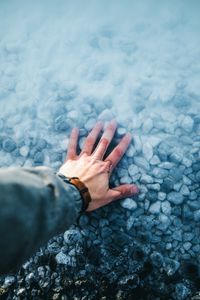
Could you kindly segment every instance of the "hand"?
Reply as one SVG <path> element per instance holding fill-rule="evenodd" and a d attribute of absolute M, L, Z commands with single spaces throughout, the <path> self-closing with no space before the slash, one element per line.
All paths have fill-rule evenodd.
<path fill-rule="evenodd" d="M 128 147 L 131 141 L 131 134 L 127 133 L 120 142 L 108 156 L 103 160 L 106 151 L 114 135 L 117 125 L 116 121 L 112 120 L 107 126 L 95 150 L 92 152 L 94 145 L 99 134 L 103 127 L 103 122 L 97 122 L 95 126 L 86 138 L 81 154 L 77 155 L 76 151 L 79 132 L 77 128 L 73 128 L 70 138 L 66 161 L 58 171 L 67 177 L 77 177 L 87 186 L 92 199 L 86 211 L 92 211 L 113 201 L 119 199 L 134 195 L 139 191 L 137 186 L 133 184 L 124 184 L 111 189 L 109 187 L 109 179 L 113 171 L 117 164 L 121 159 Z"/>

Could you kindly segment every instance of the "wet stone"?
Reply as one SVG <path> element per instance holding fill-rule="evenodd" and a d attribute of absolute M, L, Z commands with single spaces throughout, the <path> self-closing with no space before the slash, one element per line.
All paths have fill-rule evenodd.
<path fill-rule="evenodd" d="M 190 132 L 192 131 L 194 125 L 194 121 L 193 120 L 190 116 L 186 116 L 182 121 L 181 124 L 182 128 L 189 133 Z"/>
<path fill-rule="evenodd" d="M 123 208 L 131 210 L 135 210 L 137 208 L 137 204 L 136 201 L 130 198 L 126 198 L 126 199 L 121 201 L 120 204 Z"/>
<path fill-rule="evenodd" d="M 168 173 L 168 171 L 167 170 L 155 167 L 153 170 L 152 175 L 157 178 L 159 179 L 163 179 L 163 178 L 167 177 Z"/>
<path fill-rule="evenodd" d="M 146 184 L 149 183 L 153 183 L 154 181 L 152 177 L 146 174 L 142 174 L 142 175 L 140 179 L 141 182 Z"/>
<path fill-rule="evenodd" d="M 163 201 L 166 199 L 166 193 L 162 192 L 158 192 L 158 200 Z"/>
<path fill-rule="evenodd" d="M 128 172 L 130 176 L 133 176 L 139 173 L 139 171 L 138 167 L 134 165 L 130 165 L 128 168 Z"/>
<path fill-rule="evenodd" d="M 147 184 L 148 189 L 150 189 L 156 191 L 160 191 L 160 184 L 156 183 L 154 184 Z"/>
<path fill-rule="evenodd" d="M 2 146 L 3 150 L 7 152 L 11 152 L 16 149 L 16 143 L 10 138 L 5 138 L 3 141 Z"/>
<path fill-rule="evenodd" d="M 160 162 L 160 160 L 158 156 L 156 155 L 154 155 L 150 161 L 150 164 L 153 165 L 158 165 Z"/>
<path fill-rule="evenodd" d="M 167 196 L 168 201 L 174 203 L 172 204 L 177 204 L 177 205 L 182 203 L 183 201 L 183 195 L 179 193 L 175 192 L 170 192 Z"/>
<path fill-rule="evenodd" d="M 166 215 L 170 215 L 171 213 L 171 205 L 169 201 L 165 201 L 161 203 L 161 208 L 162 212 Z"/>
<path fill-rule="evenodd" d="M 190 192 L 188 188 L 187 185 L 182 185 L 181 190 L 180 188 L 180 192 L 183 196 L 187 196 L 191 193 Z"/>
<path fill-rule="evenodd" d="M 180 263 L 177 261 L 169 258 L 165 258 L 164 267 L 164 269 L 168 276 L 172 276 L 173 275 L 177 272 L 180 266 Z"/>
<path fill-rule="evenodd" d="M 133 146 L 134 145 L 130 145 L 127 150 L 125 154 L 127 157 L 132 158 L 133 158 L 134 154 L 135 156 L 136 150 Z"/>
<path fill-rule="evenodd" d="M 151 160 L 151 159 L 153 156 L 153 148 L 151 144 L 147 142 L 143 144 L 143 148 L 142 149 L 144 157 L 148 160 L 147 161 Z"/>
<path fill-rule="evenodd" d="M 139 167 L 143 169 L 148 171 L 150 168 L 149 164 L 146 159 L 142 157 L 141 157 L 138 156 L 134 157 L 134 163 Z"/>
<path fill-rule="evenodd" d="M 194 219 L 196 222 L 200 222 L 200 209 L 194 212 Z"/>
<path fill-rule="evenodd" d="M 153 214 L 158 215 L 160 212 L 161 205 L 160 201 L 157 201 L 151 205 L 149 209 L 149 212 Z"/>

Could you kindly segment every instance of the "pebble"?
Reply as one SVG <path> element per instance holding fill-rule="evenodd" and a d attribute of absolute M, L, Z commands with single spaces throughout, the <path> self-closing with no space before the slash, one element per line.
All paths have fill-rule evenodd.
<path fill-rule="evenodd" d="M 190 192 L 188 188 L 187 185 L 182 185 L 181 190 L 180 188 L 180 192 L 183 196 L 187 196 L 191 193 Z"/>
<path fill-rule="evenodd" d="M 89 131 L 94 127 L 96 123 L 96 119 L 94 118 L 90 118 L 85 124 L 84 126 L 87 131 Z"/>
<path fill-rule="evenodd" d="M 133 176 L 139 173 L 139 171 L 138 167 L 134 165 L 130 165 L 128 168 L 128 172 L 130 176 Z"/>
<path fill-rule="evenodd" d="M 183 157 L 182 164 L 184 164 L 187 168 L 188 166 L 188 168 L 192 166 L 192 160 L 189 159 L 185 157 Z"/>
<path fill-rule="evenodd" d="M 182 239 L 182 232 L 179 230 L 175 230 L 172 235 L 172 238 L 177 241 L 180 241 L 181 243 Z"/>
<path fill-rule="evenodd" d="M 147 184 L 147 187 L 152 190 L 156 191 L 160 191 L 160 184 L 158 183 L 154 183 L 156 184 Z"/>
<path fill-rule="evenodd" d="M 147 142 L 143 144 L 143 146 L 142 150 L 143 154 L 147 161 L 151 160 L 151 159 L 153 156 L 153 148 L 151 144 Z"/>
<path fill-rule="evenodd" d="M 166 199 L 166 193 L 162 192 L 158 192 L 158 200 L 162 201 Z"/>
<path fill-rule="evenodd" d="M 169 158 L 171 162 L 177 163 L 181 163 L 181 162 L 183 158 L 183 157 L 180 153 L 174 152 L 170 155 L 170 157 Z"/>
<path fill-rule="evenodd" d="M 190 241 L 194 238 L 194 234 L 189 232 L 185 232 L 183 236 L 183 240 L 186 242 L 186 241 Z"/>
<path fill-rule="evenodd" d="M 109 121 L 113 119 L 114 116 L 111 110 L 110 109 L 106 109 L 102 111 L 98 118 L 98 119 L 103 121 L 106 122 L 104 121 Z"/>
<path fill-rule="evenodd" d="M 196 222 L 200 222 L 200 209 L 194 212 L 194 219 Z"/>
<path fill-rule="evenodd" d="M 3 150 L 5 150 L 7 152 L 11 152 L 16 149 L 16 143 L 10 138 L 5 138 L 3 141 L 2 146 Z"/>
<path fill-rule="evenodd" d="M 147 171 L 149 171 L 150 167 L 149 164 L 145 158 L 137 156 L 135 156 L 134 159 L 134 163 L 139 167 Z"/>
<path fill-rule="evenodd" d="M 29 147 L 25 146 L 24 146 L 20 148 L 19 151 L 21 156 L 26 157 L 27 157 L 27 156 L 29 152 Z"/>
<path fill-rule="evenodd" d="M 145 120 L 142 127 L 143 132 L 147 134 L 148 133 L 151 131 L 154 125 L 152 119 L 149 118 Z"/>
<path fill-rule="evenodd" d="M 159 167 L 160 168 L 161 168 L 169 170 L 174 166 L 174 164 L 170 162 L 162 162 L 158 165 Z"/>
<path fill-rule="evenodd" d="M 152 177 L 146 174 L 142 174 L 140 181 L 143 183 L 147 184 L 148 183 L 153 183 L 154 181 Z"/>
<path fill-rule="evenodd" d="M 152 175 L 157 178 L 159 179 L 163 179 L 163 178 L 167 177 L 168 173 L 168 172 L 167 170 L 155 167 L 154 168 L 152 172 Z"/>
<path fill-rule="evenodd" d="M 165 201 L 161 203 L 161 208 L 162 212 L 166 215 L 171 215 L 171 205 L 169 201 Z"/>
<path fill-rule="evenodd" d="M 177 261 L 169 258 L 165 258 L 164 265 L 164 269 L 168 276 L 171 276 L 175 274 L 179 268 L 180 267 L 180 263 Z"/>
<path fill-rule="evenodd" d="M 137 208 L 137 204 L 136 201 L 130 198 L 126 198 L 126 199 L 120 202 L 120 204 L 123 208 L 131 210 L 135 210 Z"/>
<path fill-rule="evenodd" d="M 156 155 L 154 155 L 150 161 L 150 164 L 153 165 L 158 165 L 160 162 L 160 160 L 158 156 Z"/>
<path fill-rule="evenodd" d="M 193 119 L 189 116 L 185 116 L 181 123 L 182 128 L 189 133 L 192 131 L 194 124 L 194 123 Z"/>
<path fill-rule="evenodd" d="M 161 203 L 160 201 L 156 201 L 155 203 L 151 204 L 151 206 L 149 208 L 149 212 L 153 214 L 158 215 L 160 213 Z"/>
<path fill-rule="evenodd" d="M 43 163 L 44 159 L 44 155 L 43 152 L 37 152 L 34 156 L 34 161 L 35 163 L 39 163 L 39 164 Z"/>
<path fill-rule="evenodd" d="M 190 242 L 186 242 L 183 244 L 183 248 L 187 251 L 192 247 L 192 244 Z"/>
<path fill-rule="evenodd" d="M 190 200 L 196 200 L 198 196 L 197 197 L 197 193 L 195 191 L 191 191 L 193 192 L 190 192 L 189 197 Z"/>
<path fill-rule="evenodd" d="M 172 202 L 174 204 L 179 205 L 177 204 L 182 204 L 183 202 L 183 195 L 177 192 L 170 192 L 167 196 L 168 201 Z"/>
<path fill-rule="evenodd" d="M 137 152 L 139 153 L 142 149 L 142 143 L 140 137 L 136 135 L 135 134 L 133 138 L 134 144 L 134 146 Z"/>
<path fill-rule="evenodd" d="M 136 151 L 137 150 L 133 147 L 134 146 L 130 144 L 126 152 L 126 156 L 130 158 L 131 158 L 135 155 Z"/>
<path fill-rule="evenodd" d="M 71 258 L 70 256 L 63 253 L 64 252 L 59 252 L 55 257 L 56 260 L 58 264 L 62 264 L 69 265 L 71 264 Z"/>
<path fill-rule="evenodd" d="M 60 132 L 65 132 L 69 129 L 71 125 L 70 126 L 71 121 L 65 118 L 67 117 L 65 115 L 61 115 L 59 116 L 55 119 L 55 123 L 54 125 L 55 131 Z"/>

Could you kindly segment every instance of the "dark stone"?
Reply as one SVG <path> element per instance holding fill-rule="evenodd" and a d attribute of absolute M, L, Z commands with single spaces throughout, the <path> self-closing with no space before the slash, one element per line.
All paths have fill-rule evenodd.
<path fill-rule="evenodd" d="M 161 161 L 165 161 L 169 158 L 168 157 L 171 153 L 171 148 L 167 143 L 163 142 L 161 142 L 158 147 L 157 152 L 158 150 L 158 155 L 161 160 Z"/>
<path fill-rule="evenodd" d="M 57 132 L 61 132 L 66 131 L 70 129 L 70 124 L 68 120 L 67 120 L 65 115 L 60 115 L 62 116 L 57 117 L 55 121 L 54 127 Z"/>
<path fill-rule="evenodd" d="M 10 138 L 5 138 L 3 141 L 2 146 L 3 150 L 7 152 L 11 152 L 16 149 L 16 143 Z"/>
<path fill-rule="evenodd" d="M 41 152 L 37 152 L 34 156 L 34 162 L 37 163 L 43 163 L 44 159 L 44 154 Z"/>
<path fill-rule="evenodd" d="M 152 264 L 157 267 L 160 268 L 163 264 L 164 262 L 163 257 L 159 252 L 155 252 L 155 250 L 151 255 L 150 257 L 151 259 Z"/>
<path fill-rule="evenodd" d="M 183 175 L 182 169 L 181 171 L 179 168 L 172 168 L 171 170 L 170 168 L 169 174 L 170 178 L 174 181 L 172 182 L 177 182 L 181 180 Z"/>
<path fill-rule="evenodd" d="M 173 190 L 174 182 L 172 178 L 166 178 L 161 185 L 161 190 L 166 193 L 168 193 L 172 191 Z"/>
<path fill-rule="evenodd" d="M 156 191 L 150 190 L 148 191 L 146 196 L 149 201 L 154 202 L 158 199 L 157 198 L 158 193 Z"/>

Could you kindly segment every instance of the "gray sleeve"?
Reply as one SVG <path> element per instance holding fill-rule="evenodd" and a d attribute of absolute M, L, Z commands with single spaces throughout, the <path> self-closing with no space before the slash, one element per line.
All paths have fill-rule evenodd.
<path fill-rule="evenodd" d="M 78 190 L 75 186 L 66 183 L 48 167 L 23 168 L 17 167 L 12 168 L 0 169 L 0 274 L 7 273 L 16 269 L 36 251 L 39 247 L 44 245 L 50 238 L 65 231 L 69 226 L 75 222 L 81 209 L 82 201 L 81 196 Z"/>

